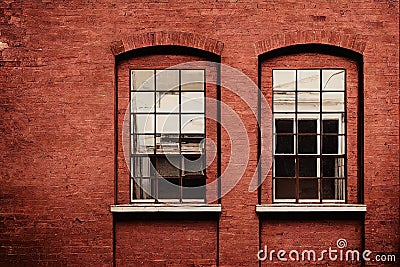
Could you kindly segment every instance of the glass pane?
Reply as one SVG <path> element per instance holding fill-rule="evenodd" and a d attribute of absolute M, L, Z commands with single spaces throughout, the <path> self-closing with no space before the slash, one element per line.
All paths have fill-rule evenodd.
<path fill-rule="evenodd" d="M 156 112 L 179 112 L 179 92 L 158 92 L 157 95 L 157 99 Z"/>
<path fill-rule="evenodd" d="M 298 120 L 298 133 L 317 133 L 317 120 Z"/>
<path fill-rule="evenodd" d="M 157 129 L 157 133 L 179 133 L 179 115 L 157 115 L 156 119 Z"/>
<path fill-rule="evenodd" d="M 204 128 L 204 115 L 181 115 L 181 132 L 184 133 L 204 133 L 205 129 Z"/>
<path fill-rule="evenodd" d="M 156 153 L 159 154 L 179 154 L 179 135 L 169 134 L 163 134 L 161 135 L 156 137 Z"/>
<path fill-rule="evenodd" d="M 322 111 L 327 112 L 344 112 L 344 92 L 323 92 L 322 95 Z"/>
<path fill-rule="evenodd" d="M 319 91 L 320 89 L 320 70 L 298 70 L 298 78 L 297 82 L 298 90 L 308 90 Z"/>
<path fill-rule="evenodd" d="M 133 176 L 138 177 L 151 177 L 155 175 L 155 171 L 154 162 L 152 162 L 150 157 L 135 157 L 134 160 L 134 170 L 132 170 L 132 172 Z"/>
<path fill-rule="evenodd" d="M 322 153 L 325 154 L 338 154 L 339 150 L 338 141 L 339 140 L 338 136 L 328 136 L 324 135 L 322 139 Z"/>
<path fill-rule="evenodd" d="M 345 70 L 322 70 L 323 85 L 322 90 L 345 91 Z"/>
<path fill-rule="evenodd" d="M 324 157 L 322 159 L 322 176 L 325 177 L 344 177 L 344 158 Z"/>
<path fill-rule="evenodd" d="M 276 157 L 275 158 L 275 177 L 295 177 L 295 160 L 294 158 Z"/>
<path fill-rule="evenodd" d="M 286 90 L 293 91 L 295 90 L 296 72 L 295 70 L 273 70 L 273 90 Z"/>
<path fill-rule="evenodd" d="M 294 179 L 274 179 L 275 187 L 275 199 L 295 199 L 296 197 L 296 189 L 295 191 L 296 185 L 296 180 Z"/>
<path fill-rule="evenodd" d="M 339 120 L 337 119 L 333 119 L 329 120 L 327 119 L 322 120 L 323 124 L 322 130 L 323 128 L 323 133 L 339 133 Z"/>
<path fill-rule="evenodd" d="M 317 177 L 317 158 L 300 158 L 298 159 L 299 163 L 299 177 Z"/>
<path fill-rule="evenodd" d="M 181 89 L 184 90 L 197 90 L 204 91 L 204 70 L 182 70 L 181 73 Z"/>
<path fill-rule="evenodd" d="M 180 199 L 180 190 L 179 179 L 158 179 L 158 198 L 161 199 Z"/>
<path fill-rule="evenodd" d="M 295 112 L 295 93 L 293 92 L 274 92 L 273 106 L 274 112 Z"/>
<path fill-rule="evenodd" d="M 298 104 L 297 102 L 299 112 L 319 112 L 320 110 L 320 93 L 318 92 L 298 92 L 297 97 L 298 95 Z"/>
<path fill-rule="evenodd" d="M 150 153 L 154 153 L 154 136 L 152 135 L 134 135 L 133 134 L 131 144 L 132 142 L 132 153 L 142 153 L 146 154 Z"/>
<path fill-rule="evenodd" d="M 183 198 L 186 199 L 205 199 L 206 187 L 206 179 L 202 178 L 203 179 L 183 179 Z"/>
<path fill-rule="evenodd" d="M 202 92 L 182 92 L 181 97 L 181 111 L 184 113 L 188 112 L 199 113 L 204 113 L 204 93 Z"/>
<path fill-rule="evenodd" d="M 275 122 L 275 129 L 276 133 L 293 133 L 293 119 L 276 119 Z"/>
<path fill-rule="evenodd" d="M 133 133 L 154 133 L 154 115 L 152 114 L 133 114 L 131 117 L 133 123 L 131 124 L 134 125 Z"/>
<path fill-rule="evenodd" d="M 132 86 L 131 90 L 140 90 L 153 91 L 154 89 L 154 71 L 152 70 L 132 70 L 131 75 L 132 73 L 131 79 L 132 77 Z"/>
<path fill-rule="evenodd" d="M 203 153 L 204 149 L 204 144 L 203 139 L 204 141 L 204 135 L 182 135 L 181 137 L 181 141 L 182 153 Z"/>
<path fill-rule="evenodd" d="M 316 154 L 318 153 L 317 146 L 317 135 L 305 136 L 299 135 L 298 138 L 298 153 L 301 154 Z"/>
<path fill-rule="evenodd" d="M 326 200 L 344 200 L 345 192 L 345 180 L 343 179 L 323 179 L 322 182 L 322 198 Z"/>
<path fill-rule="evenodd" d="M 154 195 L 155 189 L 155 180 L 153 179 L 140 178 L 140 187 L 142 192 L 141 199 L 152 199 L 155 194 Z"/>
<path fill-rule="evenodd" d="M 183 175 L 204 175 L 205 164 L 204 159 L 205 161 L 205 156 L 200 156 L 202 157 L 183 157 Z"/>
<path fill-rule="evenodd" d="M 294 136 L 292 135 L 277 135 L 276 138 L 276 142 L 275 153 L 286 154 L 293 154 L 294 152 Z"/>
<path fill-rule="evenodd" d="M 300 179 L 299 182 L 299 198 L 302 199 L 318 199 L 318 180 L 316 179 Z"/>
<path fill-rule="evenodd" d="M 153 112 L 154 110 L 154 93 L 152 92 L 135 92 L 131 93 L 131 108 L 132 112 Z"/>
<path fill-rule="evenodd" d="M 156 73 L 156 90 L 179 90 L 179 70 L 157 70 Z"/>
<path fill-rule="evenodd" d="M 157 159 L 157 163 L 156 167 L 157 171 L 160 176 L 165 178 L 172 177 L 179 177 L 180 169 L 179 170 L 180 162 L 180 157 L 176 157 L 170 156 L 168 157 L 158 157 Z"/>

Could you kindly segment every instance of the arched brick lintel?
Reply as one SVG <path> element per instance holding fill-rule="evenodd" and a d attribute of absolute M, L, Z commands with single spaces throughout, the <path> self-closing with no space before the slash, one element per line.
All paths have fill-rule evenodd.
<path fill-rule="evenodd" d="M 222 52 L 224 45 L 223 43 L 214 39 L 210 38 L 197 34 L 185 32 L 175 31 L 161 31 L 157 32 L 151 32 L 126 36 L 119 40 L 113 41 L 111 44 L 111 49 L 112 53 L 116 56 L 132 50 L 141 48 L 164 45 L 172 45 L 189 47 L 207 51 L 220 56 Z"/>
<path fill-rule="evenodd" d="M 255 47 L 257 55 L 261 55 L 274 50 L 281 48 L 295 45 L 306 44 L 324 44 L 344 48 L 358 53 L 363 55 L 367 44 L 366 37 L 362 35 L 352 34 L 347 34 L 339 32 L 321 31 L 295 31 L 291 32 L 286 33 L 273 35 L 266 39 L 255 43 Z"/>

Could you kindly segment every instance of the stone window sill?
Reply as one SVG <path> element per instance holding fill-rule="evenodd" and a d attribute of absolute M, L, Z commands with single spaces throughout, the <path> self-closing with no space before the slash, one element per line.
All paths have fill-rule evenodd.
<path fill-rule="evenodd" d="M 256 205 L 256 212 L 259 213 L 294 212 L 366 212 L 368 206 L 361 204 L 265 204 L 261 205 Z"/>
<path fill-rule="evenodd" d="M 179 213 L 180 212 L 192 212 L 215 213 L 221 213 L 222 209 L 220 204 L 148 204 L 150 203 L 143 204 L 136 203 L 132 204 L 112 205 L 110 209 L 112 213 L 146 213 L 175 212 Z"/>

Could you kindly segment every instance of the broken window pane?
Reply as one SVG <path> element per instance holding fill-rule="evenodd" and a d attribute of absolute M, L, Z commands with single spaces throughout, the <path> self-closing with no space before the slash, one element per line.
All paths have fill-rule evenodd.
<path fill-rule="evenodd" d="M 277 91 L 279 92 L 274 92 L 273 108 L 274 112 L 295 112 L 295 93 L 293 92 L 281 92 Z"/>
<path fill-rule="evenodd" d="M 140 153 L 146 154 L 150 154 L 154 153 L 154 135 L 133 135 L 132 138 L 132 153 L 133 153 L 142 154 Z"/>
<path fill-rule="evenodd" d="M 298 92 L 297 95 L 297 108 L 299 112 L 319 112 L 320 110 L 320 93 L 318 92 Z"/>
<path fill-rule="evenodd" d="M 299 177 L 317 177 L 317 158 L 300 158 L 298 159 L 299 163 Z"/>
<path fill-rule="evenodd" d="M 294 158 L 276 157 L 275 158 L 275 177 L 294 177 L 295 175 L 295 160 Z"/>
<path fill-rule="evenodd" d="M 298 91 L 299 90 L 304 90 L 319 91 L 320 85 L 320 70 L 298 70 L 297 75 L 298 75 L 297 80 Z"/>
<path fill-rule="evenodd" d="M 157 70 L 156 73 L 156 90 L 171 90 L 178 91 L 179 89 L 179 70 L 173 70 L 167 69 L 169 70 Z"/>
<path fill-rule="evenodd" d="M 278 154 L 293 154 L 294 152 L 294 135 L 276 135 L 276 142 L 275 153 Z"/>
<path fill-rule="evenodd" d="M 181 112 L 184 113 L 204 113 L 204 93 L 202 92 L 182 92 L 181 95 Z"/>
<path fill-rule="evenodd" d="M 154 89 L 154 71 L 152 70 L 132 70 L 131 75 L 132 73 L 131 80 L 132 78 L 131 86 L 132 86 L 131 90 L 140 90 L 153 91 Z"/>
<path fill-rule="evenodd" d="M 302 199 L 317 199 L 319 198 L 318 193 L 318 180 L 316 179 L 300 179 L 299 182 L 299 198 Z"/>
<path fill-rule="evenodd" d="M 293 91 L 295 90 L 296 72 L 295 70 L 273 70 L 273 90 L 286 90 Z"/>
<path fill-rule="evenodd" d="M 344 92 L 323 92 L 322 95 L 322 111 L 325 112 L 344 112 L 344 102 L 345 104 L 344 96 Z"/>
<path fill-rule="evenodd" d="M 204 70 L 181 70 L 181 89 L 184 90 L 195 90 L 204 91 Z"/>
<path fill-rule="evenodd" d="M 294 179 L 289 179 L 279 178 L 281 179 L 276 179 L 274 180 L 275 184 L 275 199 L 295 199 L 296 197 L 296 180 Z"/>
<path fill-rule="evenodd" d="M 345 70 L 322 70 L 322 80 L 323 78 L 322 90 L 343 91 L 345 90 Z"/>

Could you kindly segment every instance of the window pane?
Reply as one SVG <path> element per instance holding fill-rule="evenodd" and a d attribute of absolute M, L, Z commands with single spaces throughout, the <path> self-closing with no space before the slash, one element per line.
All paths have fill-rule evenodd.
<path fill-rule="evenodd" d="M 288 90 L 293 91 L 295 90 L 296 72 L 295 70 L 273 70 L 273 90 Z"/>
<path fill-rule="evenodd" d="M 344 158 L 324 157 L 322 159 L 322 176 L 325 177 L 344 177 Z"/>
<path fill-rule="evenodd" d="M 320 89 L 320 70 L 298 70 L 298 81 L 297 79 L 298 90 L 308 90 L 319 91 Z"/>
<path fill-rule="evenodd" d="M 181 132 L 184 133 L 200 133 L 198 134 L 204 133 L 205 129 L 204 128 L 204 115 L 200 114 L 202 115 L 181 115 Z"/>
<path fill-rule="evenodd" d="M 204 93 L 202 92 L 182 92 L 181 97 L 181 109 L 182 113 L 192 112 L 195 113 L 204 113 Z"/>
<path fill-rule="evenodd" d="M 158 198 L 161 199 L 180 199 L 180 190 L 179 179 L 164 179 L 160 178 L 162 179 L 158 179 Z"/>
<path fill-rule="evenodd" d="M 338 136 L 328 136 L 324 135 L 322 139 L 322 153 L 325 154 L 338 154 L 339 150 L 338 143 Z"/>
<path fill-rule="evenodd" d="M 132 73 L 131 79 L 132 77 L 132 86 L 131 90 L 140 90 L 153 91 L 154 89 L 154 71 L 152 70 L 132 70 L 131 75 Z"/>
<path fill-rule="evenodd" d="M 296 180 L 294 179 L 274 179 L 275 185 L 275 199 L 295 199 L 296 197 Z"/>
<path fill-rule="evenodd" d="M 345 70 L 323 70 L 322 73 L 323 81 L 322 90 L 345 91 Z"/>
<path fill-rule="evenodd" d="M 297 102 L 299 112 L 319 112 L 320 110 L 320 93 L 318 92 L 298 92 L 297 97 L 298 95 L 298 104 Z"/>
<path fill-rule="evenodd" d="M 317 120 L 298 120 L 298 133 L 317 133 Z"/>
<path fill-rule="evenodd" d="M 318 153 L 317 148 L 317 135 L 305 136 L 299 135 L 298 138 L 298 153 L 301 154 L 316 154 Z"/>
<path fill-rule="evenodd" d="M 205 157 L 206 156 L 198 157 L 190 157 L 184 156 L 183 159 L 183 175 L 187 175 L 185 176 L 192 175 L 204 175 L 205 161 L 204 163 Z"/>
<path fill-rule="evenodd" d="M 156 153 L 159 154 L 169 154 L 167 153 L 174 154 L 179 154 L 179 135 L 169 134 L 160 134 L 162 135 L 156 137 Z"/>
<path fill-rule="evenodd" d="M 143 199 L 152 199 L 155 194 L 154 195 L 155 189 L 155 180 L 153 179 L 140 178 L 140 184 L 141 194 L 142 194 L 140 198 Z"/>
<path fill-rule="evenodd" d="M 179 170 L 180 162 L 180 157 L 175 157 L 171 156 L 169 157 L 158 157 L 157 159 L 157 163 L 156 167 L 157 171 L 160 176 L 165 178 L 172 177 L 179 177 L 180 169 Z"/>
<path fill-rule="evenodd" d="M 205 188 L 206 183 L 206 179 L 202 178 L 203 179 L 183 179 L 183 198 L 186 199 L 205 199 L 206 187 Z"/>
<path fill-rule="evenodd" d="M 339 133 L 339 120 L 335 119 L 329 120 L 326 119 L 322 121 L 323 125 L 323 133 Z"/>
<path fill-rule="evenodd" d="M 150 114 L 133 114 L 131 117 L 132 123 L 133 121 L 132 125 L 134 125 L 133 133 L 154 133 L 154 115 Z"/>
<path fill-rule="evenodd" d="M 132 170 L 132 175 L 135 177 L 151 177 L 155 175 L 155 172 L 154 161 L 152 162 L 150 157 L 135 157 L 134 160 L 134 170 Z"/>
<path fill-rule="evenodd" d="M 157 133 L 179 133 L 179 115 L 157 115 L 156 119 L 157 129 Z"/>
<path fill-rule="evenodd" d="M 318 180 L 316 179 L 300 179 L 299 182 L 299 198 L 302 199 L 318 199 Z"/>
<path fill-rule="evenodd" d="M 322 182 L 322 198 L 326 200 L 344 200 L 345 192 L 345 180 L 343 179 L 323 179 Z"/>
<path fill-rule="evenodd" d="M 294 152 L 294 136 L 292 135 L 277 135 L 276 138 L 276 144 L 275 153 L 284 154 L 293 154 Z"/>
<path fill-rule="evenodd" d="M 295 175 L 295 160 L 294 158 L 276 157 L 275 158 L 275 177 L 294 177 Z"/>
<path fill-rule="evenodd" d="M 132 112 L 153 112 L 154 110 L 154 93 L 152 92 L 135 92 L 131 93 L 131 108 Z"/>
<path fill-rule="evenodd" d="M 181 73 L 181 89 L 184 90 L 197 90 L 204 91 L 204 70 L 182 70 Z"/>
<path fill-rule="evenodd" d="M 329 112 L 344 112 L 344 92 L 323 92 L 322 95 L 322 111 Z"/>
<path fill-rule="evenodd" d="M 299 177 L 317 177 L 317 158 L 300 158 L 298 159 L 299 163 Z"/>
<path fill-rule="evenodd" d="M 293 92 L 274 92 L 274 96 L 273 105 L 274 112 L 295 112 L 295 93 Z"/>
<path fill-rule="evenodd" d="M 293 133 L 293 120 L 291 119 L 276 119 L 275 122 L 275 129 L 276 133 Z"/>
<path fill-rule="evenodd" d="M 152 135 L 134 135 L 133 134 L 131 144 L 132 142 L 132 153 L 143 153 L 145 154 L 150 153 L 154 153 L 154 136 Z"/>
<path fill-rule="evenodd" d="M 179 92 L 157 92 L 157 99 L 156 112 L 179 112 Z"/>
<path fill-rule="evenodd" d="M 181 141 L 182 153 L 196 153 L 194 154 L 203 153 L 204 151 L 204 146 L 205 144 L 203 140 L 204 140 L 204 135 L 182 135 L 181 137 Z"/>
<path fill-rule="evenodd" d="M 156 90 L 175 90 L 175 91 L 179 90 L 179 70 L 157 70 L 156 73 Z"/>

